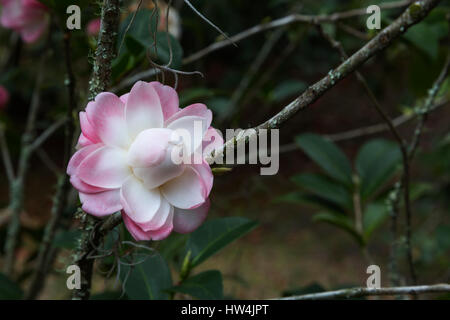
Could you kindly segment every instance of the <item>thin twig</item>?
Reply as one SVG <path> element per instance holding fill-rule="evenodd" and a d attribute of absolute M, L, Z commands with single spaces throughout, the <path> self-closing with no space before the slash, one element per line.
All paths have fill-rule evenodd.
<path fill-rule="evenodd" d="M 442 70 L 432 86 L 429 90 L 429 93 L 424 105 L 419 111 L 419 121 L 415 130 L 414 135 L 408 150 L 408 154 L 409 160 L 413 158 L 418 147 L 423 130 L 428 115 L 431 110 L 432 112 L 434 101 L 443 83 L 449 72 L 450 66 L 450 54 L 448 54 L 446 61 Z"/>
<path fill-rule="evenodd" d="M 323 134 L 324 137 L 331 141 L 336 142 L 344 141 L 384 132 L 389 130 L 388 125 L 384 122 L 377 124 L 363 127 L 347 131 L 331 134 Z M 407 123 L 417 117 L 417 114 L 413 113 L 408 114 L 403 114 L 393 119 L 392 120 L 393 126 L 397 127 Z M 290 143 L 285 145 L 280 146 L 279 153 L 291 152 L 292 151 L 300 150 L 296 143 Z M 430 112 L 448 104 L 450 100 L 444 100 L 432 106 Z"/>
<path fill-rule="evenodd" d="M 112 61 L 116 55 L 115 45 L 117 38 L 117 32 L 119 23 L 120 9 L 120 0 L 104 0 L 102 5 L 101 22 L 101 29 L 99 34 L 98 45 L 95 55 L 96 59 L 94 63 L 92 80 L 90 82 L 90 99 L 92 100 L 99 93 L 106 90 L 110 81 L 111 73 L 111 65 Z M 90 251 L 90 241 L 91 234 L 95 229 L 95 219 L 84 212 L 81 217 L 82 227 L 82 235 L 80 240 L 80 244 L 75 256 L 75 263 L 79 266 L 81 273 L 81 288 L 74 290 L 73 299 L 80 300 L 89 299 L 94 260 L 86 258 Z"/>
<path fill-rule="evenodd" d="M 10 154 L 7 142 L 4 131 L 4 125 L 0 123 L 0 146 L 2 154 L 3 163 L 4 163 L 6 173 L 9 183 L 12 184 L 15 178 L 14 173 L 14 171 Z"/>
<path fill-rule="evenodd" d="M 366 15 L 366 8 L 361 8 L 359 9 L 328 15 L 311 15 L 291 14 L 281 18 L 262 24 L 256 25 L 233 36 L 230 39 L 236 43 L 253 35 L 269 30 L 285 26 L 296 23 L 305 23 L 310 24 L 330 22 L 331 23 L 337 22 L 342 20 L 359 16 Z M 188 65 L 211 53 L 230 45 L 230 41 L 225 40 L 214 43 L 183 59 L 182 61 L 182 65 Z M 118 85 L 113 88 L 112 92 L 116 92 L 133 84 L 139 80 L 149 78 L 160 72 L 151 67 L 151 69 L 140 72 L 122 80 Z M 403 7 L 409 4 L 411 1 L 404 1 L 389 2 L 384 4 L 380 4 L 380 9 L 394 9 Z"/>
<path fill-rule="evenodd" d="M 232 117 L 236 111 L 237 104 L 239 103 L 254 77 L 278 41 L 282 36 L 286 30 L 284 28 L 280 28 L 270 35 L 268 39 L 267 39 L 256 57 L 248 70 L 239 83 L 236 89 L 231 96 L 229 104 L 226 110 L 222 115 L 223 119 L 228 119 Z"/>
<path fill-rule="evenodd" d="M 41 162 L 47 166 L 49 170 L 53 172 L 56 177 L 58 177 L 62 174 L 62 170 L 58 166 L 50 157 L 43 148 L 37 148 L 35 151 L 36 155 L 41 159 Z"/>
<path fill-rule="evenodd" d="M 30 146 L 33 140 L 35 126 L 38 110 L 40 106 L 40 91 L 45 72 L 43 70 L 47 54 L 43 54 L 38 67 L 37 74 L 32 96 L 25 130 L 22 136 L 21 149 L 16 177 L 11 184 L 10 189 L 10 202 L 9 207 L 12 213 L 11 221 L 8 226 L 4 250 L 5 250 L 5 256 L 3 270 L 5 274 L 12 276 L 14 264 L 14 256 L 20 230 L 20 214 L 23 210 L 24 194 L 24 184 L 29 165 L 29 160 L 32 153 Z"/>
<path fill-rule="evenodd" d="M 351 35 L 359 39 L 366 41 L 370 39 L 370 37 L 369 35 L 354 28 L 348 25 L 341 22 L 338 22 L 337 25 L 339 28 L 350 35 Z"/>
<path fill-rule="evenodd" d="M 184 0 L 184 1 L 193 12 L 195 13 L 202 19 L 210 25 L 227 39 L 232 44 L 237 47 L 236 43 L 231 39 L 230 39 L 226 33 L 225 33 L 217 26 L 207 18 L 194 7 L 188 0 Z"/>
<path fill-rule="evenodd" d="M 274 59 L 273 63 L 264 70 L 264 72 L 256 82 L 254 86 L 250 89 L 247 95 L 242 100 L 242 105 L 244 106 L 252 100 L 257 94 L 260 90 L 259 89 L 266 83 L 273 78 L 272 76 L 278 69 L 282 63 L 287 61 L 288 56 L 292 54 L 298 46 L 305 32 L 303 31 L 299 31 L 290 42 L 278 56 Z"/>
<path fill-rule="evenodd" d="M 43 145 L 47 140 L 49 138 L 59 129 L 68 121 L 68 117 L 64 117 L 59 119 L 51 125 L 39 135 L 29 147 L 31 151 L 35 151 L 35 150 Z"/>
<path fill-rule="evenodd" d="M 119 56 L 121 51 L 121 50 L 123 46 L 125 39 L 126 36 L 134 21 L 138 12 L 139 12 L 140 8 L 142 4 L 143 0 L 140 0 L 138 3 L 136 10 L 135 10 L 131 19 L 125 30 L 119 46 L 118 53 Z"/>
<path fill-rule="evenodd" d="M 411 209 L 409 189 L 410 187 L 410 175 L 409 170 L 410 166 L 407 147 L 404 141 L 390 117 L 386 113 L 373 92 L 370 88 L 365 78 L 359 71 L 355 71 L 356 76 L 358 81 L 361 83 L 377 112 L 384 121 L 392 134 L 396 139 L 402 154 L 403 172 L 402 176 L 403 184 L 405 208 L 407 220 L 410 226 L 412 216 Z M 324 31 L 320 24 L 318 26 L 319 32 L 330 44 L 334 48 L 338 51 L 343 61 L 348 58 L 348 57 L 341 43 L 333 38 Z M 417 284 L 417 277 L 412 256 L 410 241 L 407 239 L 408 244 L 407 249 L 408 263 L 413 284 Z M 411 235 L 409 232 L 409 238 L 410 240 Z"/>
<path fill-rule="evenodd" d="M 424 106 L 420 107 L 419 120 L 415 130 L 413 138 L 407 150 L 407 157 L 410 164 L 412 161 L 416 150 L 427 118 L 427 114 L 434 109 L 434 101 L 439 90 L 445 78 L 449 71 L 449 56 L 440 74 L 429 91 Z M 390 258 L 391 280 L 394 283 L 398 283 L 398 277 L 395 273 L 397 263 L 396 258 L 398 250 L 397 239 L 397 231 L 398 215 L 400 204 L 399 194 L 404 187 L 405 181 L 402 179 L 395 187 L 390 194 L 388 199 L 389 211 L 390 209 L 392 219 L 391 228 L 394 238 L 391 248 Z M 414 275 L 413 261 L 411 239 L 411 232 L 412 228 L 411 217 L 408 213 L 405 217 L 406 223 L 405 227 L 406 239 L 406 248 L 408 263 L 413 281 L 415 280 Z"/>
<path fill-rule="evenodd" d="M 400 16 L 365 45 L 346 60 L 335 69 L 330 71 L 326 76 L 308 88 L 297 98 L 286 106 L 279 112 L 270 119 L 256 127 L 254 134 L 258 134 L 260 129 L 272 129 L 277 128 L 286 121 L 293 117 L 296 113 L 312 104 L 340 81 L 359 67 L 371 57 L 375 55 L 384 49 L 396 38 L 405 32 L 412 26 L 422 20 L 441 0 L 423 0 L 421 1 L 416 1 L 413 5 L 405 10 Z M 251 137 L 247 136 L 246 137 L 236 138 L 228 141 L 222 146 L 212 152 L 205 160 L 209 163 L 213 163 L 217 157 L 223 157 L 226 148 L 234 148 L 237 143 L 244 139 L 248 139 Z M 414 14 L 411 13 L 413 7 Z"/>
<path fill-rule="evenodd" d="M 361 287 L 324 292 L 309 294 L 294 296 L 272 299 L 273 300 L 317 300 L 336 299 L 347 298 L 345 299 L 372 296 L 378 296 L 408 295 L 414 295 L 428 293 L 446 293 L 450 292 L 450 284 L 437 284 L 433 285 L 406 286 L 400 287 L 378 288 L 380 289 L 373 288 Z"/>
<path fill-rule="evenodd" d="M 427 115 L 441 86 L 449 71 L 450 59 L 450 55 L 448 55 L 442 71 L 430 90 L 422 112 L 419 117 L 419 121 L 414 133 L 413 139 L 409 148 L 406 152 L 406 157 L 409 164 L 411 163 L 420 140 L 425 123 L 427 119 Z M 412 226 L 410 204 L 406 201 L 409 201 L 409 195 L 407 195 L 409 189 L 408 182 L 409 177 L 405 177 L 403 186 L 405 193 L 406 221 L 406 247 L 408 262 L 412 279 L 415 285 L 417 281 L 417 277 L 414 269 L 412 251 Z M 408 173 L 405 169 L 405 175 Z"/>
<path fill-rule="evenodd" d="M 30 288 L 26 295 L 26 299 L 35 299 L 43 289 L 48 271 L 53 262 L 55 250 L 53 243 L 63 212 L 66 207 L 68 193 L 70 189 L 69 176 L 64 173 L 59 175 L 56 187 L 56 192 L 53 199 L 53 203 L 51 211 L 51 217 L 46 227 L 42 241 L 38 253 L 36 269 Z M 66 83 L 68 92 L 68 99 L 69 101 L 65 116 L 62 123 L 65 124 L 64 168 L 67 166 L 72 148 L 72 143 L 74 140 L 75 129 L 73 119 L 73 113 L 77 106 L 75 90 L 76 86 L 76 80 L 73 71 L 71 55 L 70 36 L 70 32 L 66 32 L 64 36 L 64 53 L 67 75 L 67 79 Z"/>
<path fill-rule="evenodd" d="M 236 43 L 255 34 L 276 28 L 296 23 L 305 23 L 310 24 L 323 23 L 327 22 L 332 23 L 345 19 L 366 15 L 366 8 L 357 9 L 328 15 L 312 15 L 296 14 L 296 13 L 265 23 L 254 26 L 231 37 L 230 39 Z M 212 44 L 205 48 L 183 59 L 183 64 L 188 64 L 198 60 L 204 56 L 229 45 L 231 43 L 227 40 L 223 40 Z M 381 9 L 391 9 L 403 7 L 409 4 L 412 1 L 399 1 L 395 2 L 391 2 L 379 5 Z"/>

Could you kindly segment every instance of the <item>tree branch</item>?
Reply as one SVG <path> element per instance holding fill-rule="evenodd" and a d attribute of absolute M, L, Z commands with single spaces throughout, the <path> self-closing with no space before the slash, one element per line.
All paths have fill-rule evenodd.
<path fill-rule="evenodd" d="M 96 53 L 96 59 L 93 68 L 93 75 L 90 84 L 90 100 L 94 99 L 97 94 L 107 89 L 110 80 L 111 72 L 111 64 L 116 54 L 115 45 L 117 38 L 117 32 L 119 23 L 120 9 L 120 0 L 104 0 L 102 5 L 101 22 L 101 26 Z M 83 233 L 80 240 L 80 245 L 75 256 L 75 263 L 80 267 L 81 273 L 81 288 L 74 291 L 73 295 L 73 299 L 80 300 L 89 299 L 90 295 L 91 282 L 94 259 L 88 259 L 88 255 L 91 250 L 92 240 L 91 242 L 92 234 L 96 230 L 94 218 L 83 213 L 82 218 Z"/>
<path fill-rule="evenodd" d="M 227 39 L 214 43 L 183 59 L 182 65 L 187 65 L 196 61 L 209 54 L 232 44 L 233 42 L 236 43 L 256 34 L 269 30 L 274 29 L 292 24 L 299 23 L 315 24 L 318 23 L 335 23 L 342 20 L 359 16 L 366 15 L 366 8 L 357 9 L 328 15 L 313 15 L 291 14 L 281 18 L 265 23 L 254 26 L 235 35 Z M 150 77 L 160 72 L 161 71 L 153 68 L 135 74 L 123 80 L 113 88 L 112 92 L 115 92 L 135 83 L 136 81 Z M 405 0 L 401 1 L 391 2 L 380 4 L 380 9 L 394 9 L 403 7 L 411 3 L 411 0 Z"/>
<path fill-rule="evenodd" d="M 365 78 L 359 71 L 355 71 L 356 76 L 358 81 L 361 83 L 377 112 L 384 121 L 394 137 L 396 139 L 402 154 L 403 172 L 402 177 L 404 188 L 404 198 L 407 221 L 410 225 L 412 216 L 411 209 L 409 188 L 410 186 L 410 175 L 409 170 L 410 166 L 407 147 L 404 141 L 393 122 L 384 110 L 373 92 L 370 88 Z M 343 61 L 348 58 L 348 57 L 341 43 L 327 34 L 319 24 L 318 26 L 319 31 L 322 35 L 330 44 L 334 48 L 338 51 Z M 408 263 L 413 284 L 417 284 L 417 275 L 414 266 L 410 242 L 411 234 L 408 232 L 407 243 L 407 251 Z"/>
<path fill-rule="evenodd" d="M 413 138 L 408 151 L 408 156 L 411 161 L 414 156 L 420 140 L 427 117 L 429 113 L 433 108 L 434 101 L 443 83 L 449 72 L 450 66 L 450 54 L 448 54 L 446 61 L 442 70 L 432 86 L 429 90 L 429 93 L 424 105 L 419 111 L 419 121 L 415 130 Z"/>
<path fill-rule="evenodd" d="M 68 119 L 67 117 L 63 117 L 55 122 L 40 134 L 29 147 L 31 152 L 33 152 L 38 148 L 42 146 L 53 133 L 54 133 L 66 123 Z"/>
<path fill-rule="evenodd" d="M 361 8 L 348 11 L 330 14 L 331 15 L 309 15 L 297 14 L 295 13 L 266 23 L 260 24 L 239 33 L 229 38 L 234 42 L 238 42 L 253 35 L 272 29 L 296 23 L 305 23 L 309 24 L 324 23 L 334 23 L 346 19 L 364 15 L 367 15 L 366 8 Z M 183 59 L 183 64 L 188 64 L 198 60 L 203 57 L 230 44 L 230 40 L 225 40 L 214 43 L 203 49 Z M 391 9 L 404 7 L 412 2 L 410 1 L 403 1 L 391 2 L 379 5 L 381 9 Z"/>
<path fill-rule="evenodd" d="M 345 77 L 354 71 L 369 59 L 387 47 L 396 38 L 405 32 L 412 26 L 422 20 L 441 0 L 423 0 L 417 1 L 411 5 L 394 21 L 364 46 L 341 64 L 336 69 L 332 70 L 323 78 L 308 88 L 297 98 L 286 106 L 277 114 L 265 122 L 256 127 L 256 132 L 253 134 L 258 134 L 258 130 L 263 129 L 272 129 L 277 128 L 300 111 L 313 103 Z M 246 138 L 242 137 L 230 140 L 207 157 L 206 161 L 210 163 L 214 162 L 215 158 L 222 156 L 227 148 L 233 148 L 236 143 Z"/>
<path fill-rule="evenodd" d="M 2 153 L 2 157 L 4 164 L 7 177 L 10 184 L 13 183 L 14 179 L 15 179 L 13 166 L 12 163 L 10 154 L 7 142 L 4 131 L 4 126 L 1 122 L 0 125 L 0 148 Z"/>
<path fill-rule="evenodd" d="M 336 142 L 348 140 L 362 137 L 375 134 L 384 132 L 389 130 L 388 125 L 384 122 L 372 125 L 337 133 L 329 134 L 323 134 L 324 137 L 332 141 Z M 396 128 L 397 127 L 407 123 L 417 117 L 418 114 L 412 113 L 410 114 L 403 114 L 391 120 L 393 124 Z M 283 153 L 292 151 L 299 150 L 297 143 L 290 143 L 285 145 L 280 146 L 279 153 Z M 450 101 L 448 100 L 443 100 L 431 106 L 429 113 L 443 106 L 447 105 Z"/>
<path fill-rule="evenodd" d="M 65 173 L 58 175 L 58 181 L 56 187 L 56 192 L 53 199 L 53 205 L 51 211 L 51 218 L 47 225 L 39 250 L 36 270 L 29 291 L 27 292 L 26 299 L 35 299 L 41 291 L 45 284 L 45 281 L 49 268 L 53 262 L 54 255 L 53 253 L 55 249 L 52 244 L 56 234 L 63 212 L 66 207 L 68 193 L 70 189 L 69 176 Z M 66 32 L 64 36 L 64 52 L 67 76 L 68 104 L 66 115 L 59 123 L 65 124 L 65 137 L 64 160 L 65 167 L 67 167 L 72 147 L 72 142 L 74 141 L 75 129 L 73 119 L 73 113 L 77 106 L 75 90 L 76 84 L 76 80 L 73 72 L 71 56 L 70 39 L 70 32 Z M 43 133 L 40 138 L 35 141 L 33 147 L 38 148 L 46 138 L 46 136 L 51 136 L 52 130 L 49 126 L 47 135 Z"/>
<path fill-rule="evenodd" d="M 370 296 L 399 295 L 403 295 L 407 294 L 414 295 L 426 293 L 450 293 L 450 284 L 436 284 L 434 285 L 407 286 L 399 287 L 381 288 L 377 289 L 373 288 L 367 288 L 361 287 L 332 291 L 309 294 L 287 297 L 272 299 L 273 300 L 324 300 L 329 299 L 350 298 L 354 298 Z"/>
<path fill-rule="evenodd" d="M 8 226 L 5 244 L 5 257 L 3 269 L 4 273 L 12 276 L 14 263 L 14 255 L 17 245 L 20 228 L 20 214 L 23 209 L 24 184 L 29 165 L 29 160 L 32 153 L 30 146 L 33 140 L 36 119 L 40 103 L 40 94 L 41 84 L 45 74 L 43 69 L 47 54 L 44 53 L 40 61 L 37 72 L 37 75 L 30 105 L 25 131 L 22 136 L 21 149 L 16 177 L 11 184 L 10 189 L 10 200 L 9 209 L 11 210 L 12 214 L 11 220 Z"/>
<path fill-rule="evenodd" d="M 223 119 L 229 119 L 233 116 L 236 111 L 236 107 L 239 102 L 242 98 L 245 92 L 248 88 L 251 82 L 258 71 L 259 70 L 278 41 L 281 38 L 286 29 L 282 28 L 273 32 L 267 39 L 245 75 L 243 76 L 236 89 L 231 96 L 229 104 L 226 112 L 222 115 Z"/>

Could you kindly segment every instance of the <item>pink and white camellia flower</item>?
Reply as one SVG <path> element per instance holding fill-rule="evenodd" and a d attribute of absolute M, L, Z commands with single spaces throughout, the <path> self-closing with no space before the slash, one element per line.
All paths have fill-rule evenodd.
<path fill-rule="evenodd" d="M 218 132 L 210 126 L 212 119 L 212 112 L 204 104 L 196 104 L 180 109 L 178 96 L 175 90 L 158 82 L 145 83 L 141 81 L 136 83 L 128 94 L 118 97 L 112 93 L 101 93 L 86 106 L 86 111 L 80 113 L 81 133 L 78 143 L 78 151 L 72 156 L 67 169 L 72 185 L 78 190 L 83 210 L 97 217 L 103 217 L 121 210 L 125 225 L 135 240 L 160 240 L 166 238 L 171 232 L 188 233 L 196 229 L 205 220 L 209 207 L 209 196 L 213 183 L 213 176 L 209 165 L 201 156 L 199 164 L 173 161 L 173 155 L 183 152 L 190 157 L 206 149 L 216 148 L 223 144 L 223 140 Z M 189 132 L 193 138 L 187 147 L 177 131 Z"/>
<path fill-rule="evenodd" d="M 6 88 L 0 85 L 0 110 L 5 108 L 9 101 L 9 93 L 6 89 Z"/>
<path fill-rule="evenodd" d="M 11 29 L 19 33 L 24 41 L 27 43 L 31 43 L 35 42 L 44 34 L 49 22 L 48 8 L 43 4 L 36 0 L 0 0 L 2 7 L 0 22 L 3 27 Z"/>

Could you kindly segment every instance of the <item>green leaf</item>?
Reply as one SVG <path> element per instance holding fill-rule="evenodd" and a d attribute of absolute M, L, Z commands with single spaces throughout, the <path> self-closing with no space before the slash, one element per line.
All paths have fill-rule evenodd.
<path fill-rule="evenodd" d="M 112 61 L 112 77 L 113 79 L 117 79 L 124 75 L 126 73 L 134 68 L 138 61 L 135 57 L 134 55 L 129 54 L 129 52 L 125 50 L 123 50 L 121 55 Z"/>
<path fill-rule="evenodd" d="M 278 102 L 279 102 L 288 98 L 294 95 L 300 95 L 300 94 L 307 86 L 308 85 L 304 82 L 295 80 L 291 80 L 289 81 L 285 81 L 276 86 L 272 93 L 271 97 L 273 101 Z"/>
<path fill-rule="evenodd" d="M 309 207 L 321 209 L 338 214 L 342 214 L 343 208 L 336 205 L 336 204 L 325 199 L 312 194 L 308 194 L 304 192 L 300 191 L 295 191 L 275 198 L 273 203 L 278 203 L 282 202 L 286 203 L 309 206 Z"/>
<path fill-rule="evenodd" d="M 191 234 L 186 246 L 186 252 L 191 251 L 191 267 L 195 267 L 208 258 L 219 251 L 232 242 L 243 236 L 252 230 L 257 226 L 257 222 L 243 217 L 229 217 L 227 218 L 221 218 L 208 221 Z"/>
<path fill-rule="evenodd" d="M 23 295 L 23 291 L 22 290 L 16 283 L 11 280 L 5 275 L 1 273 L 0 274 L 0 300 L 18 300 L 22 299 Z"/>
<path fill-rule="evenodd" d="M 157 30 L 157 14 L 152 15 L 152 10 L 146 9 L 141 9 L 135 15 L 135 12 L 130 13 L 121 23 L 119 27 L 118 44 L 119 45 L 126 40 L 123 39 L 127 36 L 130 36 L 141 44 L 144 48 L 149 46 L 154 43 L 152 38 L 154 31 Z"/>
<path fill-rule="evenodd" d="M 367 243 L 370 238 L 372 234 L 376 229 L 382 225 L 384 221 L 389 217 L 389 213 L 385 205 L 381 203 L 373 203 L 368 205 L 363 215 L 363 223 L 364 237 Z"/>
<path fill-rule="evenodd" d="M 164 64 L 168 64 L 170 60 L 170 47 L 172 51 L 172 61 L 169 67 L 175 68 L 179 68 L 182 63 L 183 51 L 181 46 L 177 39 L 172 35 L 162 31 L 156 32 L 156 45 L 157 49 L 156 53 L 152 48 L 151 53 L 160 63 Z M 170 40 L 170 46 L 168 45 Z M 151 45 L 153 46 L 153 41 Z"/>
<path fill-rule="evenodd" d="M 166 262 L 159 253 L 154 253 L 144 261 L 134 266 L 121 265 L 120 280 L 125 283 L 125 290 L 128 297 L 133 300 L 161 300 L 168 299 L 169 295 L 164 291 L 172 286 L 172 282 L 170 270 Z"/>
<path fill-rule="evenodd" d="M 215 97 L 208 99 L 206 103 L 210 109 L 214 111 L 219 116 L 224 114 L 228 111 L 230 104 L 230 103 L 229 99 L 222 97 Z"/>
<path fill-rule="evenodd" d="M 449 26 L 446 20 L 445 16 L 445 12 L 441 11 L 435 11 L 421 23 L 416 25 L 412 27 L 405 33 L 404 38 L 411 42 L 414 46 L 418 48 L 432 59 L 435 60 L 438 58 L 440 40 L 448 36 L 449 30 Z"/>
<path fill-rule="evenodd" d="M 296 137 L 295 141 L 310 158 L 314 161 L 331 177 L 349 186 L 352 186 L 352 171 L 350 163 L 342 151 L 332 142 L 318 135 L 312 134 L 303 134 Z"/>
<path fill-rule="evenodd" d="M 184 234 L 182 234 L 172 233 L 168 238 L 161 242 L 160 246 L 159 246 L 158 250 L 162 256 L 167 260 L 165 261 L 171 261 L 178 254 L 182 254 L 184 248 L 187 241 L 188 235 Z"/>
<path fill-rule="evenodd" d="M 436 236 L 436 241 L 438 244 L 438 246 L 442 251 L 447 252 L 450 248 L 450 225 L 441 225 L 436 228 L 435 234 Z"/>
<path fill-rule="evenodd" d="M 333 225 L 342 230 L 346 232 L 350 235 L 362 246 L 364 246 L 364 240 L 354 227 L 354 223 L 348 216 L 330 213 L 328 212 L 321 212 L 313 216 L 313 221 L 318 222 L 324 222 Z"/>
<path fill-rule="evenodd" d="M 195 88 L 191 88 L 184 90 L 180 93 L 180 106 L 186 106 L 191 103 L 198 102 L 200 98 L 201 99 L 209 98 L 214 96 L 214 91 L 210 89 L 206 88 L 196 87 Z"/>
<path fill-rule="evenodd" d="M 433 192 L 433 187 L 431 184 L 427 183 L 411 183 L 410 188 L 410 197 L 411 201 L 414 201 L 424 196 L 428 195 Z"/>
<path fill-rule="evenodd" d="M 191 277 L 183 281 L 181 285 L 173 287 L 167 290 L 174 292 L 178 292 L 182 293 L 187 294 L 195 298 L 203 300 L 216 300 L 223 299 L 223 283 L 222 276 L 220 272 L 216 270 L 209 270 L 211 271 L 206 271 Z"/>
<path fill-rule="evenodd" d="M 341 185 L 330 180 L 322 175 L 309 173 L 305 173 L 303 174 L 299 174 L 292 177 L 292 181 L 302 188 L 306 190 L 311 192 L 317 196 L 332 202 L 345 209 L 351 210 L 352 206 L 352 199 L 351 195 L 347 189 Z"/>
<path fill-rule="evenodd" d="M 69 249 L 73 249 L 75 248 L 77 244 L 77 240 L 78 240 L 81 234 L 81 230 L 70 230 L 66 231 L 62 231 L 57 233 L 53 242 L 53 244 L 56 248 Z"/>
<path fill-rule="evenodd" d="M 176 68 L 181 66 L 183 51 L 181 46 L 177 39 L 170 34 L 163 31 L 156 31 L 156 15 L 152 15 L 152 10 L 142 9 L 137 13 L 133 22 L 129 27 L 129 25 L 133 18 L 134 13 L 129 14 L 125 20 L 121 24 L 119 29 L 118 44 L 125 43 L 127 47 L 133 55 L 138 56 L 150 49 L 150 55 L 160 63 L 167 64 L 170 60 L 170 50 L 172 50 L 172 62 L 169 67 Z"/>
<path fill-rule="evenodd" d="M 360 178 L 360 193 L 363 200 L 367 199 L 371 195 L 384 185 L 387 181 L 391 179 L 401 161 L 401 153 L 396 143 L 386 140 L 376 139 L 368 142 L 360 149 L 356 159 L 356 168 Z"/>

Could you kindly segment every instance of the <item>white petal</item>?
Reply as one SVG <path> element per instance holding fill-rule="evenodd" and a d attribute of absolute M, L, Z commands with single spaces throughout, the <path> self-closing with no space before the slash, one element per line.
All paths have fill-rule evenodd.
<path fill-rule="evenodd" d="M 146 223 L 153 219 L 153 218 L 158 211 L 161 205 L 161 195 L 159 189 L 148 189 L 137 179 L 131 176 L 126 180 L 121 189 L 121 196 L 122 204 L 129 218 L 137 223 Z"/>
<path fill-rule="evenodd" d="M 199 206 L 205 202 L 207 191 L 201 179 L 196 171 L 187 166 L 182 175 L 168 182 L 161 187 L 161 191 L 166 200 L 175 207 L 183 209 L 191 209 Z"/>

